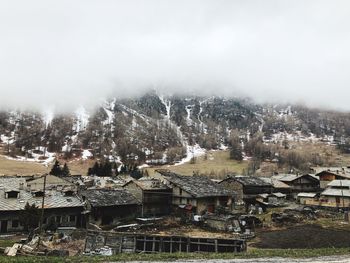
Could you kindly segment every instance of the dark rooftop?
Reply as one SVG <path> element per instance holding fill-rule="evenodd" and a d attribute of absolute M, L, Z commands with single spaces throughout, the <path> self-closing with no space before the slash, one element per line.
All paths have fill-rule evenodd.
<path fill-rule="evenodd" d="M 230 176 L 222 181 L 231 180 L 233 180 L 238 182 L 245 186 L 268 186 L 268 187 L 272 186 L 271 183 L 266 182 L 266 180 L 264 180 L 256 176 L 242 176 L 238 175 L 240 176 Z"/>
<path fill-rule="evenodd" d="M 112 189 L 114 190 L 106 189 L 90 189 L 82 192 L 81 195 L 86 198 L 89 203 L 94 207 L 113 206 L 130 205 L 139 204 L 138 200 L 130 193 L 124 189 Z"/>
<path fill-rule="evenodd" d="M 179 187 L 193 196 L 199 198 L 203 197 L 222 196 L 231 196 L 235 193 L 231 190 L 225 189 L 224 187 L 214 182 L 208 178 L 204 176 L 189 176 L 179 175 L 175 173 L 163 170 L 157 170 L 157 172 L 166 177 L 167 180 L 173 184 L 177 185 Z"/>

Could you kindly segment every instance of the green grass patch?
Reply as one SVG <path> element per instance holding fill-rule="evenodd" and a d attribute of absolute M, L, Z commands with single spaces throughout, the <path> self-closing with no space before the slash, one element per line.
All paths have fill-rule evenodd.
<path fill-rule="evenodd" d="M 206 156 L 197 157 L 194 163 L 186 163 L 181 165 L 175 166 L 172 165 L 156 166 L 150 168 L 146 168 L 149 174 L 154 174 L 156 169 L 168 169 L 173 172 L 185 175 L 193 175 L 194 172 L 215 178 L 225 178 L 228 173 L 235 173 L 242 174 L 242 171 L 247 169 L 249 161 L 241 161 L 231 160 L 229 157 L 229 151 L 209 151 Z"/>
<path fill-rule="evenodd" d="M 6 263 L 17 262 L 29 263 L 46 262 L 54 263 L 67 262 L 75 263 L 80 262 L 91 262 L 132 261 L 166 261 L 198 259 L 208 260 L 211 259 L 236 259 L 240 258 L 244 259 L 255 258 L 269 258 L 273 257 L 294 258 L 304 258 L 328 256 L 339 255 L 350 255 L 350 248 L 326 248 L 322 249 L 249 249 L 249 252 L 235 254 L 231 253 L 179 253 L 139 254 L 119 254 L 111 257 L 95 256 L 85 256 L 61 258 L 55 257 L 10 257 L 0 256 L 0 262 Z"/>
<path fill-rule="evenodd" d="M 0 247 L 12 247 L 14 243 L 18 242 L 19 241 L 7 239 L 0 239 Z"/>

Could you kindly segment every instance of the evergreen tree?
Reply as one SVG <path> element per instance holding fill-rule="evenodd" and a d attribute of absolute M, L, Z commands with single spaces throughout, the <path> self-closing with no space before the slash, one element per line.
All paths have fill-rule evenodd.
<path fill-rule="evenodd" d="M 241 145 L 240 145 L 238 141 L 237 143 L 233 143 L 230 150 L 230 159 L 237 160 L 237 161 L 241 161 L 243 160 L 242 151 Z"/>
<path fill-rule="evenodd" d="M 62 170 L 59 162 L 56 160 L 50 172 L 51 175 L 59 176 L 62 175 Z"/>
<path fill-rule="evenodd" d="M 99 163 L 96 161 L 93 166 L 94 167 L 89 168 L 88 171 L 88 175 L 92 176 L 97 175 L 98 175 L 99 171 Z"/>
<path fill-rule="evenodd" d="M 142 171 L 139 170 L 136 164 L 132 167 L 132 168 L 130 172 L 130 176 L 134 178 L 134 179 L 138 179 L 142 177 L 143 175 Z"/>
<path fill-rule="evenodd" d="M 70 171 L 68 167 L 67 163 L 65 163 L 62 170 L 62 176 L 69 176 L 70 175 Z"/>
<path fill-rule="evenodd" d="M 30 231 L 38 227 L 40 219 L 40 212 L 39 208 L 35 206 L 35 204 L 30 205 L 27 201 L 24 210 L 21 210 L 19 216 L 19 221 L 26 231 Z"/>
<path fill-rule="evenodd" d="M 107 159 L 103 165 L 102 169 L 102 173 L 101 176 L 104 176 L 108 177 L 112 176 L 112 166 L 111 164 Z"/>

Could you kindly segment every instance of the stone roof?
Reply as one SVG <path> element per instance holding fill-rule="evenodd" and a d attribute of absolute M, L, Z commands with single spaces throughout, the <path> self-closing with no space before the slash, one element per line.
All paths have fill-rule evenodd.
<path fill-rule="evenodd" d="M 315 181 L 319 181 L 319 178 L 314 175 L 310 174 L 298 174 L 300 175 L 292 174 L 278 174 L 280 175 L 275 175 L 272 177 L 280 181 L 285 182 L 292 182 L 298 179 L 303 177 L 307 177 L 311 178 Z"/>
<path fill-rule="evenodd" d="M 316 193 L 311 193 L 301 192 L 303 193 L 299 193 L 298 192 L 297 197 L 302 197 L 313 198 L 318 194 Z"/>
<path fill-rule="evenodd" d="M 319 172 L 315 175 L 319 177 L 325 174 L 332 174 L 336 176 L 336 178 L 339 178 L 350 179 L 350 173 L 346 172 L 340 172 L 340 173 L 335 171 L 325 170 Z"/>
<path fill-rule="evenodd" d="M 231 196 L 235 193 L 231 190 L 225 189 L 224 187 L 214 182 L 208 178 L 204 176 L 186 176 L 177 174 L 172 172 L 161 170 L 157 170 L 157 172 L 166 177 L 166 180 L 177 186 L 188 193 L 197 198 L 209 197 L 220 196 Z"/>
<path fill-rule="evenodd" d="M 126 184 L 128 184 L 132 182 L 139 186 L 142 190 L 168 190 L 169 188 L 159 180 L 153 178 L 149 178 L 143 177 L 138 180 L 133 180 Z"/>
<path fill-rule="evenodd" d="M 240 175 L 236 176 L 230 176 L 226 179 L 225 179 L 222 181 L 229 180 L 234 180 L 240 183 L 245 186 L 265 186 L 269 187 L 272 186 L 270 182 L 267 182 L 256 176 L 243 176 Z"/>
<path fill-rule="evenodd" d="M 82 191 L 81 195 L 86 198 L 86 199 L 90 204 L 91 206 L 96 207 L 114 206 L 131 205 L 139 204 L 139 201 L 131 193 L 124 189 L 91 189 L 83 191 Z"/>
<path fill-rule="evenodd" d="M 38 197 L 34 196 L 32 192 L 24 190 L 19 190 L 19 194 L 18 198 L 5 198 L 5 194 L 4 190 L 0 190 L 0 211 L 10 211 L 23 210 L 27 202 L 31 205 L 34 204 L 41 209 L 42 201 L 42 197 Z M 83 202 L 76 196 L 65 196 L 62 192 L 54 190 L 46 190 L 45 197 L 44 208 L 47 209 L 65 208 L 76 207 L 84 207 Z"/>
<path fill-rule="evenodd" d="M 269 177 L 258 177 L 262 180 L 263 180 L 268 183 L 271 183 L 274 188 L 281 189 L 290 189 L 291 187 L 285 183 L 276 179 L 277 178 Z"/>
<path fill-rule="evenodd" d="M 332 188 L 328 188 L 322 192 L 321 195 L 322 196 L 329 196 L 346 197 L 350 197 L 350 189 L 338 189 Z"/>

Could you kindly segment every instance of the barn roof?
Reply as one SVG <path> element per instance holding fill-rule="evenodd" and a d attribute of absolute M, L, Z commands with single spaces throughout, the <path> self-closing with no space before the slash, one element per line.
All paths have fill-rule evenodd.
<path fill-rule="evenodd" d="M 139 201 L 131 193 L 124 189 L 90 189 L 82 192 L 81 195 L 86 198 L 87 201 L 94 207 L 116 206 L 129 205 L 139 204 Z"/>
<path fill-rule="evenodd" d="M 138 180 L 133 180 L 125 184 L 124 186 L 131 183 L 135 183 L 138 186 L 143 190 L 168 190 L 169 188 L 159 180 L 153 178 L 149 178 L 143 177 Z"/>
<path fill-rule="evenodd" d="M 269 187 L 272 186 L 271 183 L 256 176 L 229 176 L 229 177 L 223 180 L 224 181 L 229 180 L 233 180 L 238 182 L 245 186 L 265 186 Z"/>
<path fill-rule="evenodd" d="M 315 181 L 319 181 L 319 178 L 314 175 L 310 174 L 302 174 L 298 175 L 294 174 L 279 174 L 272 177 L 280 181 L 285 182 L 292 182 L 303 177 L 307 177 Z"/>
<path fill-rule="evenodd" d="M 167 178 L 167 180 L 173 184 L 179 187 L 188 193 L 195 197 L 200 198 L 206 197 L 223 196 L 233 196 L 234 192 L 225 188 L 219 184 L 216 183 L 204 176 L 188 176 L 180 175 L 172 172 L 161 170 L 156 171 Z"/>
<path fill-rule="evenodd" d="M 42 202 L 42 197 L 36 197 L 32 192 L 24 190 L 19 190 L 19 198 L 5 198 L 5 194 L 4 194 L 3 190 L 0 190 L 0 211 L 10 211 L 23 210 L 26 204 L 29 203 L 30 205 L 35 204 L 36 206 L 41 208 Z M 84 207 L 83 202 L 76 196 L 65 196 L 65 194 L 59 191 L 55 190 L 45 190 L 45 197 L 44 208 L 47 209 L 65 208 L 78 207 Z"/>

